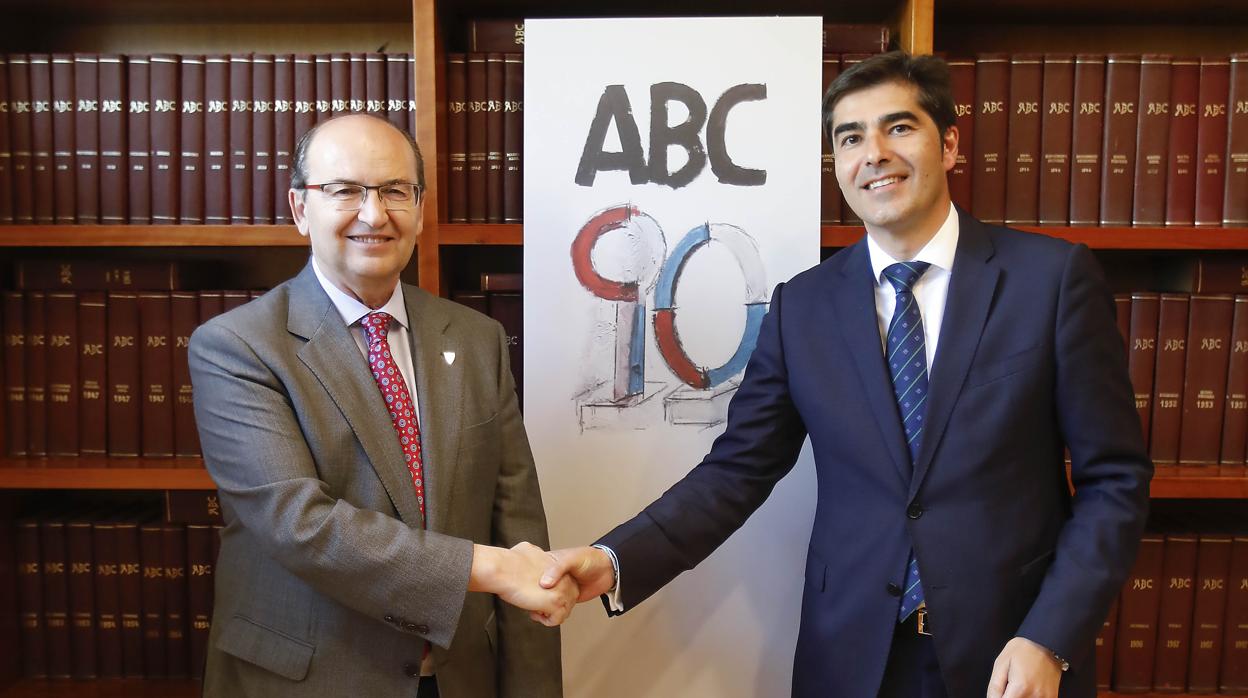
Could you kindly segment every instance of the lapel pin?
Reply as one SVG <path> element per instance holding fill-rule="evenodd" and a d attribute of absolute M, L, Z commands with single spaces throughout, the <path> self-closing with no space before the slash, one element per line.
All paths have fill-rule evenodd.
<path fill-rule="evenodd" d="M 456 353 L 451 351 L 445 351 L 442 355 L 448 366 L 454 363 L 456 357 Z"/>

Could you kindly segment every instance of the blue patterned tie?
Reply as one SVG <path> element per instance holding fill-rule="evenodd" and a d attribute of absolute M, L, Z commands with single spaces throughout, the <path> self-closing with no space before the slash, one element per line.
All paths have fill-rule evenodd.
<path fill-rule="evenodd" d="M 930 265 L 925 262 L 902 262 L 888 266 L 883 273 L 895 289 L 896 306 L 887 333 L 886 354 L 896 399 L 907 442 L 912 465 L 917 456 L 921 440 L 928 387 L 928 377 L 924 334 L 920 312 L 912 290 L 914 284 Z M 904 589 L 898 616 L 899 622 L 904 621 L 923 603 L 924 597 L 917 562 L 912 551 L 908 562 Z"/>

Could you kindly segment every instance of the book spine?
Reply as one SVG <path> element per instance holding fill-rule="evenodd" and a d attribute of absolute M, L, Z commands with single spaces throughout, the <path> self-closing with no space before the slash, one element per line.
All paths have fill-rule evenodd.
<path fill-rule="evenodd" d="M 1038 221 L 1038 204 L 1041 147 L 1043 84 L 1043 57 L 1037 54 L 1022 53 L 1011 56 L 1009 81 L 1008 126 L 1005 223 L 1011 225 L 1035 225 Z"/>
<path fill-rule="evenodd" d="M 1138 555 L 1121 594 L 1119 619 L 1114 664 L 1114 690 L 1118 692 L 1147 692 L 1151 687 L 1157 636 L 1157 623 L 1161 593 L 1164 537 L 1146 534 L 1141 540 Z"/>
<path fill-rule="evenodd" d="M 26 323 L 26 390 L 27 456 L 42 457 L 47 455 L 47 415 L 46 410 L 47 376 L 46 309 L 46 294 L 42 292 L 26 292 L 24 296 L 25 303 L 24 312 Z"/>
<path fill-rule="evenodd" d="M 1171 65 L 1171 87 L 1170 104 L 1171 110 L 1167 159 L 1165 222 L 1167 226 L 1194 226 L 1195 208 L 1196 160 L 1200 65 L 1197 59 L 1176 58 Z"/>
<path fill-rule="evenodd" d="M 1148 54 L 1141 57 L 1139 98 L 1137 103 L 1138 115 L 1132 218 L 1132 224 L 1136 226 L 1161 226 L 1165 221 L 1166 160 L 1171 114 L 1170 96 L 1171 88 L 1171 55 Z"/>
<path fill-rule="evenodd" d="M 85 291 L 78 294 L 79 375 L 80 391 L 78 408 L 79 414 L 79 451 L 82 455 L 101 456 L 107 453 L 106 348 L 108 342 L 106 293 L 102 291 Z"/>
<path fill-rule="evenodd" d="M 364 52 L 356 52 L 349 55 L 350 87 L 347 111 L 353 113 L 364 113 L 367 109 L 367 58 Z"/>
<path fill-rule="evenodd" d="M 66 528 L 68 561 L 68 578 L 72 674 L 75 679 L 92 679 L 98 677 L 96 647 L 96 616 L 93 565 L 92 526 L 89 521 L 74 520 L 68 523 Z"/>
<path fill-rule="evenodd" d="M 27 413 L 26 364 L 27 340 L 25 314 L 25 301 L 22 291 L 3 291 L 3 312 L 5 395 L 4 415 L 5 423 L 5 453 L 13 458 L 27 456 Z"/>
<path fill-rule="evenodd" d="M 101 99 L 100 84 L 100 63 L 96 54 L 73 54 L 74 134 L 73 167 L 75 182 L 76 200 L 75 204 L 76 222 L 83 224 L 101 223 L 100 154 Z"/>
<path fill-rule="evenodd" d="M 14 213 L 12 165 L 12 142 L 10 132 L 10 112 L 13 106 L 9 88 L 9 63 L 7 54 L 0 54 L 0 224 L 10 224 L 14 222 Z"/>
<path fill-rule="evenodd" d="M 1225 159 L 1228 143 L 1228 125 L 1227 102 L 1229 94 L 1229 60 L 1225 58 L 1201 58 L 1197 137 L 1197 161 L 1195 226 L 1221 226 L 1223 218 L 1223 199 L 1225 180 Z"/>
<path fill-rule="evenodd" d="M 250 55 L 230 55 L 230 92 L 229 143 L 229 173 L 230 215 L 232 224 L 250 224 L 252 212 L 252 128 L 252 68 Z"/>
<path fill-rule="evenodd" d="M 1223 227 L 1248 227 L 1248 53 L 1240 53 L 1230 56 L 1229 79 L 1227 154 L 1225 165 L 1225 175 Z"/>
<path fill-rule="evenodd" d="M 1151 423 L 1150 453 L 1159 474 L 1177 475 L 1175 468 L 1177 464 L 1184 389 L 1184 371 L 1186 363 L 1189 302 L 1187 295 L 1161 294 L 1160 301 L 1157 347 L 1157 362 L 1155 372 Z"/>
<path fill-rule="evenodd" d="M 206 94 L 207 66 L 205 56 L 181 56 L 180 144 L 178 151 L 180 158 L 180 192 L 179 219 L 182 224 L 206 224 L 206 196 L 205 173 L 207 160 L 205 156 L 206 136 Z"/>
<path fill-rule="evenodd" d="M 1187 682 L 1189 691 L 1193 693 L 1215 693 L 1217 689 L 1222 652 L 1224 619 L 1232 542 L 1230 536 L 1214 534 L 1201 534 L 1198 540 L 1198 544 L 1191 644 Z"/>
<path fill-rule="evenodd" d="M 448 146 L 448 221 L 454 223 L 468 222 L 468 183 L 467 158 L 468 136 L 467 67 L 465 54 L 453 53 L 447 55 L 447 120 Z"/>
<path fill-rule="evenodd" d="M 294 56 L 294 142 L 296 142 L 316 124 L 316 81 L 317 77 L 315 57 L 309 54 L 299 54 Z"/>
<path fill-rule="evenodd" d="M 174 524 L 164 524 L 162 528 L 162 555 L 164 563 L 165 599 L 165 616 L 167 677 L 172 678 L 185 678 L 189 676 L 189 660 L 190 654 L 187 609 L 188 583 L 186 565 L 187 556 L 185 527 Z"/>
<path fill-rule="evenodd" d="M 332 113 L 332 64 L 330 54 L 317 54 L 315 58 L 315 96 L 316 122 L 320 123 L 329 118 Z"/>
<path fill-rule="evenodd" d="M 1170 534 L 1165 537 L 1161 595 L 1157 629 L 1156 652 L 1154 662 L 1153 691 L 1179 694 L 1185 690 L 1189 656 L 1197 547 L 1197 538 L 1193 535 Z"/>
<path fill-rule="evenodd" d="M 140 454 L 141 433 L 140 344 L 138 296 L 131 292 L 109 292 L 107 304 L 108 347 L 106 352 L 107 370 L 107 402 L 108 454 L 114 457 L 134 457 Z"/>
<path fill-rule="evenodd" d="M 331 89 L 330 96 L 331 116 L 339 116 L 349 112 L 349 106 L 351 90 L 350 71 L 350 55 L 346 53 L 338 53 L 330 55 L 330 65 Z"/>
<path fill-rule="evenodd" d="M 129 178 L 127 183 L 129 224 L 148 224 L 152 223 L 151 144 L 151 87 L 150 83 L 151 67 L 149 59 L 144 56 L 129 56 L 127 60 L 127 76 L 126 88 L 128 92 L 127 149 Z"/>
<path fill-rule="evenodd" d="M 470 51 L 522 51 L 524 46 L 524 19 L 494 18 L 469 20 L 467 28 L 467 43 Z M 866 41 L 867 45 L 874 46 L 874 42 Z"/>
<path fill-rule="evenodd" d="M 175 292 L 170 294 L 172 341 L 174 443 L 176 456 L 200 456 L 200 445 L 193 411 L 193 391 L 189 366 L 189 337 L 199 323 L 198 311 L 199 301 L 198 294 L 194 292 Z"/>
<path fill-rule="evenodd" d="M 513 53 L 503 55 L 504 65 L 503 137 L 503 223 L 518 223 L 522 221 L 523 192 L 522 157 L 523 151 L 523 54 Z M 839 203 L 837 209 L 839 219 Z"/>
<path fill-rule="evenodd" d="M 823 130 L 821 122 L 821 144 L 820 197 L 820 222 L 825 225 L 834 225 L 841 223 L 841 211 L 842 201 L 835 171 L 835 156 L 832 146 Z M 826 93 L 831 84 L 840 73 L 840 65 L 839 54 L 824 52 L 822 59 L 822 95 Z M 952 171 L 948 177 L 951 190 L 954 183 Z"/>
<path fill-rule="evenodd" d="M 18 288 L 22 290 L 53 291 L 88 290 L 120 290 L 147 289 L 170 290 L 178 287 L 179 268 L 176 262 L 160 261 L 136 261 L 124 264 L 101 260 L 20 260 L 15 265 Z"/>
<path fill-rule="evenodd" d="M 385 55 L 380 53 L 369 53 L 364 55 L 365 67 L 365 111 L 369 114 L 382 119 L 387 119 L 386 99 L 387 95 L 386 78 L 387 63 Z"/>
<path fill-rule="evenodd" d="M 122 676 L 129 678 L 142 678 L 145 674 L 144 658 L 142 561 L 139 528 L 137 522 L 130 520 L 122 520 L 117 523 L 115 529 L 117 538 L 118 596 L 121 631 Z"/>
<path fill-rule="evenodd" d="M 189 671 L 191 678 L 203 678 L 213 609 L 213 587 L 215 576 L 215 563 L 212 538 L 217 534 L 211 525 L 188 524 L 186 528 L 187 562 L 187 614 L 189 622 L 189 643 L 190 658 Z"/>
<path fill-rule="evenodd" d="M 48 673 L 49 678 L 72 678 L 71 640 L 69 619 L 68 562 L 66 533 L 64 521 L 46 520 L 40 523 L 40 542 L 43 565 L 42 569 L 44 621 L 46 630 Z"/>
<path fill-rule="evenodd" d="M 31 519 L 17 521 L 15 537 L 17 576 L 17 608 L 19 616 L 19 640 L 22 676 L 29 678 L 46 678 L 48 674 L 46 628 L 44 623 L 42 566 L 39 522 Z"/>
<path fill-rule="evenodd" d="M 1140 56 L 1116 54 L 1108 56 L 1106 72 L 1105 126 L 1101 164 L 1102 168 L 1100 211 L 1101 226 L 1126 226 L 1131 224 L 1133 197 L 1133 174 L 1135 169 L 1136 139 L 1139 112 L 1138 103 L 1140 91 Z"/>
<path fill-rule="evenodd" d="M 1190 300 L 1186 366 L 1183 390 L 1179 458 L 1180 474 L 1217 475 L 1223 420 L 1234 301 L 1232 297 L 1225 295 L 1215 296 L 1193 295 Z"/>
<path fill-rule="evenodd" d="M 78 371 L 79 353 L 78 321 L 77 314 L 78 298 L 73 292 L 51 292 L 46 295 L 47 390 L 45 400 L 48 429 L 47 444 L 48 454 L 57 457 L 77 456 L 79 451 L 79 394 L 80 388 Z"/>
<path fill-rule="evenodd" d="M 163 526 L 159 523 L 144 523 L 139 528 L 139 538 L 142 572 L 141 580 L 143 657 L 144 674 L 148 678 L 164 678 L 167 674 L 165 610 L 166 599 L 165 564 L 163 553 Z"/>
<path fill-rule="evenodd" d="M 52 54 L 51 59 L 51 95 L 53 196 L 53 221 L 59 224 L 73 224 L 77 222 L 76 212 L 77 200 L 76 186 L 77 174 L 75 159 L 76 143 L 76 122 L 80 120 L 86 121 L 87 115 L 78 116 L 76 112 L 74 55 L 68 54 Z"/>
<path fill-rule="evenodd" d="M 204 73 L 204 114 L 203 187 L 205 223 L 212 225 L 224 225 L 231 223 L 230 190 L 231 171 L 230 144 L 230 123 L 231 117 L 230 76 L 231 66 L 229 56 L 205 56 Z"/>
<path fill-rule="evenodd" d="M 32 224 L 34 220 L 34 203 L 32 163 L 32 105 L 30 88 L 29 57 L 25 54 L 11 54 L 8 59 L 8 79 L 10 114 L 9 122 L 11 141 L 11 175 L 13 190 L 13 220 L 19 224 Z"/>
<path fill-rule="evenodd" d="M 181 168 L 179 154 L 179 126 L 180 114 L 179 57 L 175 55 L 152 55 L 151 60 L 151 144 L 151 193 L 152 223 L 164 225 L 175 224 L 179 222 L 179 189 Z"/>
<path fill-rule="evenodd" d="M 29 69 L 31 112 L 31 171 L 33 179 L 33 211 L 35 224 L 50 224 L 55 222 L 54 211 L 54 174 L 53 153 L 54 143 L 52 107 L 51 58 L 48 54 L 29 54 Z"/>
<path fill-rule="evenodd" d="M 166 292 L 152 293 L 138 293 L 140 328 L 142 339 L 140 354 L 140 376 L 142 384 L 141 434 L 142 438 L 141 453 L 146 457 L 168 457 L 174 455 L 174 435 L 172 385 L 172 363 L 170 294 Z"/>
<path fill-rule="evenodd" d="M 975 122 L 974 167 L 972 178 L 972 214 L 983 222 L 1001 224 L 1005 219 L 1009 112 L 1009 58 L 1003 54 L 982 54 L 977 57 L 975 83 L 977 109 Z"/>
<path fill-rule="evenodd" d="M 1101 164 L 1100 157 L 1105 116 L 1105 83 L 1106 71 L 1105 56 L 1098 54 L 1080 54 L 1076 56 L 1074 83 L 1075 101 L 1072 122 L 1072 155 L 1070 203 L 1070 222 L 1072 226 L 1097 226 L 1100 218 L 1099 195 L 1101 187 Z"/>
<path fill-rule="evenodd" d="M 1062 226 L 1069 224 L 1070 191 L 1074 88 L 1074 57 L 1069 54 L 1049 54 L 1044 57 L 1042 135 L 1039 187 L 1038 219 L 1039 225 Z"/>
<path fill-rule="evenodd" d="M 293 219 L 288 200 L 288 196 L 291 180 L 290 173 L 291 161 L 295 143 L 295 86 L 294 55 L 275 55 L 274 60 L 274 87 L 273 110 L 274 134 L 272 206 L 275 224 L 293 225 Z"/>
<path fill-rule="evenodd" d="M 954 166 L 948 174 L 948 183 L 951 197 L 954 204 L 967 211 L 971 210 L 972 200 L 972 170 L 971 163 L 974 151 L 975 95 L 975 61 L 971 59 L 952 58 L 947 61 L 949 66 L 959 139 L 958 150 Z M 838 185 L 836 194 L 841 197 Z"/>
<path fill-rule="evenodd" d="M 1228 364 L 1225 397 L 1225 407 L 1220 448 L 1220 474 L 1242 476 L 1245 463 L 1245 453 L 1248 448 L 1248 296 L 1235 296 L 1231 334 L 1230 358 Z"/>
<path fill-rule="evenodd" d="M 502 109 L 505 98 L 505 65 L 502 53 L 488 53 L 486 59 L 486 221 L 492 223 L 498 223 L 503 221 L 503 160 L 504 114 Z"/>
<path fill-rule="evenodd" d="M 123 224 L 128 220 L 127 215 L 129 174 L 127 156 L 127 122 L 128 104 L 125 79 L 126 67 L 124 59 L 116 55 L 102 55 L 98 57 L 100 103 L 99 108 L 99 176 L 100 222 L 106 224 Z"/>
<path fill-rule="evenodd" d="M 1248 537 L 1236 535 L 1233 539 L 1227 588 L 1226 614 L 1224 619 L 1225 633 L 1223 643 L 1222 669 L 1219 675 L 1219 692 L 1225 694 L 1243 694 L 1248 692 Z"/>
<path fill-rule="evenodd" d="M 252 131 L 251 222 L 255 224 L 273 224 L 274 187 L 273 154 L 275 141 L 273 105 L 275 77 L 273 55 L 255 54 L 252 59 L 251 125 Z"/>
<path fill-rule="evenodd" d="M 405 84 L 407 79 L 407 65 L 406 54 L 385 54 L 386 64 L 386 118 L 393 125 L 403 131 L 407 131 L 406 96 L 408 89 Z M 452 84 L 448 79 L 448 100 L 453 99 Z M 457 54 L 449 54 L 448 64 L 452 56 Z"/>
<path fill-rule="evenodd" d="M 467 100 L 468 104 L 467 127 L 467 205 L 468 223 L 486 223 L 488 214 L 487 203 L 487 134 L 488 104 L 486 55 L 473 53 L 467 55 Z"/>
<path fill-rule="evenodd" d="M 198 291 L 199 301 L 199 307 L 198 314 L 201 325 L 217 315 L 223 313 L 223 293 L 220 291 Z"/>
<path fill-rule="evenodd" d="M 94 570 L 95 622 L 98 641 L 97 652 L 98 675 L 102 678 L 120 678 L 122 674 L 122 648 L 119 573 L 116 524 L 109 521 L 95 521 L 92 526 L 92 541 L 94 560 Z"/>

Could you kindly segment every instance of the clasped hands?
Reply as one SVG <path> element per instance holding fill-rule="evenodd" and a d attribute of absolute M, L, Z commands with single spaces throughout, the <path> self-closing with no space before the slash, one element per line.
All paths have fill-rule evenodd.
<path fill-rule="evenodd" d="M 533 620 L 547 626 L 556 626 L 564 622 L 576 604 L 596 597 L 610 590 L 614 582 L 614 571 L 609 557 L 602 550 L 590 547 L 572 548 L 548 552 L 527 542 L 522 542 L 509 549 L 475 544 L 468 590 L 493 593 L 505 602 L 528 611 Z"/>

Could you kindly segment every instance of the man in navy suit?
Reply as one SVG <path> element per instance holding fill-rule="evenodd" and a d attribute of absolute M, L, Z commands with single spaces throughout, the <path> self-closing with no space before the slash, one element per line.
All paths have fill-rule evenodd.
<path fill-rule="evenodd" d="M 581 601 L 603 594 L 612 615 L 631 608 L 709 555 L 750 516 L 792 466 L 807 435 L 812 443 L 818 477 L 818 504 L 809 546 L 793 681 L 793 696 L 921 698 L 1095 696 L 1094 637 L 1134 558 L 1146 515 L 1152 465 L 1145 453 L 1110 294 L 1098 264 L 1085 246 L 982 223 L 952 205 L 945 174 L 954 164 L 959 141 L 947 67 L 940 59 L 894 52 L 866 60 L 838 76 L 824 99 L 824 128 L 836 155 L 836 174 L 847 203 L 865 221 L 866 238 L 776 288 L 754 352 L 728 413 L 728 425 L 701 464 L 646 509 L 589 547 L 557 551 L 543 584 L 570 573 L 581 585 Z M 1070 490 L 1063 461 L 1070 454 Z"/>

